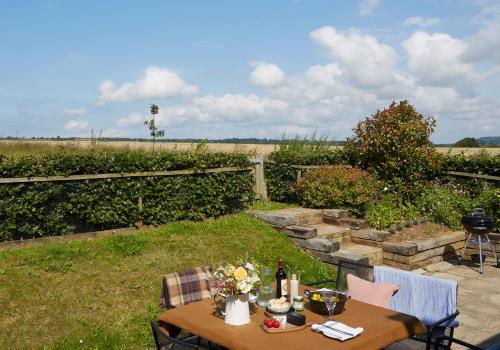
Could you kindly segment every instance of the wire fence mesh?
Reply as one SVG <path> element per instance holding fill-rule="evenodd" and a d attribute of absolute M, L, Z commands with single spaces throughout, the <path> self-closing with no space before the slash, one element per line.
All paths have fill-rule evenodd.
<path fill-rule="evenodd" d="M 244 200 L 251 200 L 254 196 L 255 178 L 252 170 L 244 169 L 240 171 L 224 171 L 207 174 L 196 174 L 176 176 L 169 176 L 92 179 L 73 181 L 50 181 L 0 184 L 0 241 L 106 230 L 143 224 L 156 224 L 185 219 L 196 220 L 238 211 L 242 209 Z"/>

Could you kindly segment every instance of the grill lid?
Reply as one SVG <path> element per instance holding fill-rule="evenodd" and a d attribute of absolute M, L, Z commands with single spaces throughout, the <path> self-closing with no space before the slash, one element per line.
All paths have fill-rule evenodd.
<path fill-rule="evenodd" d="M 462 223 L 467 227 L 479 228 L 483 228 L 488 230 L 492 228 L 494 222 L 494 218 L 490 216 L 486 216 L 482 208 L 475 208 L 471 214 L 472 215 L 465 215 L 462 219 Z"/>

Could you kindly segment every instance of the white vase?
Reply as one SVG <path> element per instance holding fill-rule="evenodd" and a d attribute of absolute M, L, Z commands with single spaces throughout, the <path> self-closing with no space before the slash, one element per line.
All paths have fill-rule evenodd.
<path fill-rule="evenodd" d="M 225 323 L 232 325 L 242 325 L 250 323 L 250 315 L 248 298 L 248 294 L 243 294 L 239 295 L 227 295 L 225 302 L 225 310 L 224 315 Z"/>

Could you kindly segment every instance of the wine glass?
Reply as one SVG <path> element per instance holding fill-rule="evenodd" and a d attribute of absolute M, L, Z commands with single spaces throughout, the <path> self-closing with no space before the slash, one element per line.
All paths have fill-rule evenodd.
<path fill-rule="evenodd" d="M 333 320 L 333 317 L 332 317 L 336 304 L 338 300 L 338 292 L 334 291 L 324 291 L 323 294 L 324 299 L 329 315 L 328 320 L 331 321 Z"/>

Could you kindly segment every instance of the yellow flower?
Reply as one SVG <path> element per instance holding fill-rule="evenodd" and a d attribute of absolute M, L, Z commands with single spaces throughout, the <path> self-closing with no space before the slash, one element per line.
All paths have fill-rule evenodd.
<path fill-rule="evenodd" d="M 236 268 L 232 265 L 227 265 L 224 270 L 224 274 L 229 277 L 230 276 L 234 273 L 235 269 Z"/>
<path fill-rule="evenodd" d="M 247 274 L 246 270 L 242 267 L 241 266 L 237 268 L 236 268 L 234 272 L 234 277 L 237 282 L 238 280 L 238 282 L 246 279 L 248 275 Z"/>

